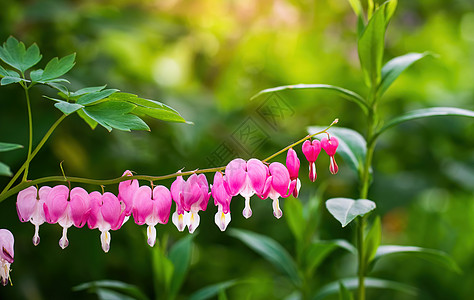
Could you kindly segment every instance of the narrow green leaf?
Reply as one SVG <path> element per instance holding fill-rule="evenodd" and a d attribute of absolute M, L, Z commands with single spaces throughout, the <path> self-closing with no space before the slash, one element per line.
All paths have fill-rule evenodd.
<path fill-rule="evenodd" d="M 0 142 L 0 152 L 5 152 L 19 149 L 23 148 L 23 146 L 19 144 L 8 143 Z"/>
<path fill-rule="evenodd" d="M 169 293 L 172 277 L 174 271 L 174 267 L 172 262 L 167 258 L 160 247 L 156 246 L 151 249 L 152 253 L 153 263 L 153 273 L 155 277 L 156 283 L 161 290 L 165 291 L 164 295 L 165 294 Z"/>
<path fill-rule="evenodd" d="M 228 280 L 230 281 L 226 281 L 211 285 L 210 285 L 199 290 L 193 293 L 188 299 L 189 300 L 203 300 L 210 299 L 218 295 L 220 291 L 225 290 L 239 283 L 238 282 L 237 280 Z"/>
<path fill-rule="evenodd" d="M 342 227 L 344 227 L 357 217 L 359 216 L 363 216 L 377 207 L 374 202 L 370 200 L 364 199 L 360 199 L 356 200 L 347 198 L 332 198 L 326 201 L 326 206 L 328 210 L 334 217 L 337 220 L 341 223 Z"/>
<path fill-rule="evenodd" d="M 97 127 L 98 123 L 87 115 L 84 111 L 83 109 L 79 110 L 78 109 L 77 113 L 91 128 L 93 130 Z"/>
<path fill-rule="evenodd" d="M 169 253 L 168 257 L 174 266 L 174 270 L 171 281 L 170 289 L 170 293 L 172 297 L 177 295 L 180 288 L 185 278 L 189 268 L 191 260 L 193 235 L 188 235 L 177 242 L 171 249 Z"/>
<path fill-rule="evenodd" d="M 339 299 L 342 300 L 353 300 L 353 296 L 352 294 L 345 286 L 342 282 L 339 282 Z"/>
<path fill-rule="evenodd" d="M 381 223 L 380 218 L 378 215 L 375 219 L 375 220 L 364 241 L 364 248 L 365 252 L 364 255 L 364 259 L 366 263 L 365 265 L 367 265 L 371 262 L 375 255 L 377 250 L 380 245 L 381 241 Z"/>
<path fill-rule="evenodd" d="M 380 258 L 396 254 L 409 254 L 412 256 L 421 258 L 433 263 L 436 263 L 458 273 L 462 272 L 457 264 L 449 255 L 444 252 L 435 249 L 431 249 L 412 246 L 385 245 L 384 245 L 378 248 L 375 254 L 374 259 L 374 263 L 380 259 Z"/>
<path fill-rule="evenodd" d="M 11 171 L 9 166 L 1 162 L 0 163 L 0 176 L 11 176 L 13 175 Z"/>
<path fill-rule="evenodd" d="M 338 127 L 332 127 L 327 131 L 331 136 L 335 136 L 339 140 L 339 145 L 337 150 L 337 154 L 341 156 L 346 164 L 359 176 L 364 164 L 366 155 L 366 142 L 364 138 L 357 132 L 353 130 L 348 128 Z M 308 128 L 308 133 L 313 134 L 321 131 L 325 129 L 325 126 L 312 126 Z M 323 135 L 319 136 L 314 137 L 320 139 L 324 136 Z"/>
<path fill-rule="evenodd" d="M 366 288 L 383 289 L 388 289 L 403 292 L 410 295 L 416 296 L 419 292 L 417 288 L 398 282 L 375 278 L 365 277 L 365 284 Z M 339 284 L 342 283 L 349 290 L 356 290 L 358 287 L 358 278 L 346 278 L 328 284 L 324 286 L 313 296 L 312 300 L 321 300 L 331 295 L 337 294 L 339 290 Z"/>
<path fill-rule="evenodd" d="M 368 112 L 368 107 L 364 98 L 356 93 L 352 91 L 339 87 L 331 85 L 323 84 L 298 84 L 294 85 L 281 86 L 267 89 L 266 89 L 259 92 L 255 95 L 250 98 L 253 100 L 260 96 L 264 94 L 285 90 L 311 89 L 322 89 L 334 91 L 338 93 L 347 100 L 354 102 L 360 106 L 362 110 L 366 113 Z"/>
<path fill-rule="evenodd" d="M 288 252 L 276 241 L 266 236 L 248 231 L 237 229 L 229 229 L 229 235 L 240 240 L 263 257 L 288 276 L 297 286 L 301 281 L 296 264 Z"/>
<path fill-rule="evenodd" d="M 389 0 L 386 3 L 385 7 L 384 5 L 385 12 L 384 10 L 385 15 L 385 19 L 386 25 L 385 24 L 386 28 L 391 19 L 394 14 L 397 7 L 398 1 L 399 0 Z"/>
<path fill-rule="evenodd" d="M 363 9 L 360 0 L 349 0 L 349 2 L 353 10 L 357 16 L 359 16 L 363 15 Z"/>
<path fill-rule="evenodd" d="M 313 243 L 308 247 L 304 253 L 304 261 L 303 266 L 305 266 L 307 274 L 313 274 L 314 270 L 320 265 L 325 258 L 335 250 L 339 248 L 338 244 L 331 241 L 321 241 Z"/>
<path fill-rule="evenodd" d="M 129 114 L 136 106 L 130 103 L 115 101 L 109 101 L 86 107 L 83 110 L 86 115 L 101 125 L 109 131 L 113 128 L 124 131 L 137 130 L 149 130 L 149 128 L 145 122 L 135 115 Z"/>
<path fill-rule="evenodd" d="M 75 92 L 73 92 L 69 95 L 72 97 L 77 97 L 85 94 L 98 92 L 103 90 L 106 86 L 107 85 L 102 85 L 104 86 L 89 87 L 83 88 Z"/>
<path fill-rule="evenodd" d="M 119 90 L 115 89 L 106 89 L 108 90 L 97 91 L 99 92 L 88 93 L 81 96 L 77 99 L 77 103 L 83 105 L 88 105 L 93 104 L 99 101 L 108 97 Z"/>
<path fill-rule="evenodd" d="M 368 23 L 358 41 L 358 50 L 361 66 L 364 73 L 367 86 L 377 86 L 381 79 L 381 70 L 384 48 L 385 24 L 385 15 L 384 13 L 387 2 L 376 11 Z"/>
<path fill-rule="evenodd" d="M 426 52 L 424 53 L 410 53 L 394 58 L 385 64 L 382 69 L 381 74 L 381 81 L 379 85 L 378 90 L 379 96 L 383 95 L 384 93 L 405 69 L 415 62 L 431 54 Z"/>
<path fill-rule="evenodd" d="M 0 84 L 3 86 L 10 84 L 15 83 L 22 81 L 22 79 L 18 77 L 17 77 L 6 76 L 1 79 Z"/>
<path fill-rule="evenodd" d="M 56 103 L 53 105 L 66 115 L 68 115 L 84 107 L 84 106 L 81 105 L 76 103 L 70 103 L 63 101 Z"/>
<path fill-rule="evenodd" d="M 128 295 L 134 297 L 131 299 L 144 300 L 148 300 L 148 298 L 137 286 L 126 283 L 120 281 L 108 280 L 101 280 L 97 281 L 94 281 L 81 284 L 76 286 L 71 289 L 74 291 L 84 291 L 86 290 L 91 291 L 95 291 L 99 289 L 104 289 L 117 291 L 122 294 Z"/>
<path fill-rule="evenodd" d="M 38 63 L 41 59 L 38 46 L 35 44 L 31 45 L 26 51 L 25 45 L 14 38 L 15 37 L 10 36 L 0 49 L 0 59 L 9 65 L 23 73 L 28 69 Z"/>
<path fill-rule="evenodd" d="M 93 291 L 97 294 L 98 300 L 135 300 L 135 298 L 129 296 L 119 292 L 112 290 L 104 288 L 98 288 Z"/>
<path fill-rule="evenodd" d="M 432 107 L 430 108 L 420 109 L 407 112 L 391 120 L 384 125 L 376 134 L 374 138 L 376 137 L 386 130 L 394 126 L 407 121 L 423 118 L 438 116 L 453 116 L 474 117 L 474 111 L 459 108 L 451 107 Z"/>
<path fill-rule="evenodd" d="M 305 223 L 303 215 L 303 207 L 300 201 L 291 196 L 285 199 L 284 211 L 286 218 L 286 220 L 292 233 L 297 241 L 301 241 L 304 236 L 305 227 Z"/>

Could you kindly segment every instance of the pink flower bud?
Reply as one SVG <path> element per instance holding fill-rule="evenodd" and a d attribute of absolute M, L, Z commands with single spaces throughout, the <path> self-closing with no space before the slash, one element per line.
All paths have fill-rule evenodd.
<path fill-rule="evenodd" d="M 317 179 L 317 175 L 315 162 L 321 150 L 321 144 L 318 139 L 317 141 L 316 139 L 311 142 L 312 141 L 307 140 L 303 143 L 302 150 L 305 156 L 309 163 L 309 179 L 313 182 Z"/>
<path fill-rule="evenodd" d="M 330 157 L 330 172 L 335 175 L 338 171 L 338 166 L 337 164 L 334 156 L 336 152 L 337 148 L 339 144 L 338 140 L 336 137 L 332 136 L 329 140 L 327 138 L 323 138 L 321 141 L 321 146 Z"/>
<path fill-rule="evenodd" d="M 5 229 L 0 229 L 0 280 L 3 286 L 6 286 L 9 281 L 10 276 L 9 275 L 10 270 L 10 266 L 14 261 L 14 239 L 13 235 L 9 230 Z"/>

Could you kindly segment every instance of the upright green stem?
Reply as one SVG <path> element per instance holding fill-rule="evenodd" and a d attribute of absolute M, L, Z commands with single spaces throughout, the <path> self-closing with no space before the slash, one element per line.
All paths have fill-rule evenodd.
<path fill-rule="evenodd" d="M 28 117 L 29 127 L 29 135 L 28 150 L 26 164 L 23 178 L 23 182 L 27 181 L 27 177 L 28 173 L 29 165 L 31 159 L 32 147 L 33 131 L 32 116 L 30 100 L 29 93 L 29 89 L 26 85 L 22 85 L 25 91 L 26 98 L 27 104 Z"/>

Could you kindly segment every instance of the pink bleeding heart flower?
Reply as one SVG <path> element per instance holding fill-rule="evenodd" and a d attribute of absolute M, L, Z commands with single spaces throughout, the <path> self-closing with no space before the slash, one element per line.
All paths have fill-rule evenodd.
<path fill-rule="evenodd" d="M 321 143 L 320 141 L 315 139 L 312 142 L 308 140 L 305 141 L 302 146 L 302 151 L 309 163 L 309 179 L 313 182 L 316 180 L 317 176 L 315 161 L 316 161 L 319 154 L 321 150 Z"/>
<path fill-rule="evenodd" d="M 59 243 L 60 247 L 63 249 L 67 247 L 69 243 L 67 236 L 67 231 L 69 227 L 73 226 L 80 228 L 84 226 L 88 219 L 90 211 L 90 198 L 88 193 L 83 188 L 77 187 L 69 191 L 69 188 L 63 185 L 59 185 L 52 188 L 49 193 L 48 198 L 47 196 L 43 205 L 46 222 L 51 224 L 56 223 L 63 227 L 63 233 Z"/>
<path fill-rule="evenodd" d="M 108 230 L 117 230 L 122 226 L 125 216 L 125 212 L 126 206 L 124 202 L 119 200 L 115 195 L 109 192 L 102 193 L 95 191 L 89 194 L 90 200 L 90 214 L 87 223 L 89 228 L 92 229 L 98 228 L 101 233 L 100 237 L 102 250 L 107 253 L 110 249 L 111 236 Z"/>
<path fill-rule="evenodd" d="M 268 197 L 273 200 L 272 206 L 274 216 L 278 219 L 282 217 L 282 211 L 279 206 L 279 198 L 280 196 L 284 198 L 288 197 L 295 188 L 296 184 L 296 181 L 291 181 L 289 173 L 286 167 L 282 164 L 278 162 L 273 162 L 269 167 L 269 171 L 270 175 L 267 179 L 265 183 L 265 187 L 264 192 L 259 198 L 264 199 Z"/>
<path fill-rule="evenodd" d="M 298 177 L 299 170 L 300 166 L 300 162 L 296 153 L 292 148 L 290 148 L 287 153 L 286 166 L 288 170 L 290 177 L 291 182 L 290 185 L 294 182 L 294 186 L 295 186 L 292 192 L 293 196 L 297 199 L 301 185 L 301 183 Z"/>
<path fill-rule="evenodd" d="M 159 223 L 164 224 L 168 223 L 172 203 L 171 194 L 167 187 L 160 185 L 153 188 L 153 190 L 147 186 L 141 186 L 136 192 L 133 200 L 134 202 L 133 215 L 135 222 L 139 225 L 148 224 L 147 231 L 148 243 L 152 248 L 156 241 L 156 232 L 155 225 Z"/>
<path fill-rule="evenodd" d="M 9 273 L 10 271 L 10 266 L 14 261 L 14 236 L 9 230 L 5 229 L 0 229 L 0 280 L 3 286 L 6 286 L 10 279 Z"/>
<path fill-rule="evenodd" d="M 218 210 L 215 216 L 215 224 L 219 227 L 221 231 L 225 231 L 226 227 L 227 227 L 231 220 L 230 209 L 230 203 L 232 199 L 232 195 L 229 195 L 224 185 L 224 177 L 221 172 L 216 172 L 214 178 L 213 184 L 211 188 L 211 192 L 214 199 L 215 206 L 218 206 Z"/>
<path fill-rule="evenodd" d="M 31 222 L 35 227 L 35 231 L 33 239 L 33 243 L 36 247 L 40 242 L 39 231 L 39 226 L 45 222 L 45 217 L 43 207 L 45 200 L 49 194 L 51 188 L 47 186 L 42 187 L 37 191 L 36 187 L 32 186 L 23 190 L 18 193 L 16 206 L 18 215 L 21 222 Z"/>
<path fill-rule="evenodd" d="M 330 165 L 329 169 L 332 174 L 337 174 L 338 170 L 338 166 L 337 164 L 334 156 L 336 152 L 339 142 L 337 138 L 333 136 L 328 139 L 326 137 L 322 138 L 321 142 L 321 146 L 330 157 Z"/>
<path fill-rule="evenodd" d="M 207 180 L 204 174 L 197 175 L 193 173 L 186 182 L 180 175 L 174 182 L 171 187 L 171 195 L 176 204 L 176 211 L 172 216 L 172 220 L 179 231 L 183 231 L 187 225 L 190 233 L 193 233 L 200 223 L 200 218 L 197 212 L 206 210 L 208 202 L 210 196 L 209 187 Z"/>
<path fill-rule="evenodd" d="M 263 192 L 268 174 L 268 167 L 263 164 L 259 159 L 251 159 L 247 162 L 239 158 L 233 160 L 226 166 L 225 173 L 225 177 L 226 179 L 224 185 L 226 188 L 229 195 L 233 196 L 240 195 L 245 198 L 245 206 L 243 212 L 243 216 L 247 218 L 251 217 L 252 213 L 250 206 L 250 197 L 254 195 L 254 194 L 261 195 Z"/>
<path fill-rule="evenodd" d="M 133 201 L 135 192 L 139 189 L 139 184 L 138 180 L 134 179 L 135 180 L 129 180 L 120 182 L 119 185 L 118 189 L 119 191 L 118 196 L 118 200 L 124 202 L 126 206 L 126 208 L 125 212 L 126 216 L 130 216 L 132 212 L 133 206 Z M 123 173 L 122 177 L 127 176 L 133 176 L 132 172 L 128 170 L 127 170 Z"/>

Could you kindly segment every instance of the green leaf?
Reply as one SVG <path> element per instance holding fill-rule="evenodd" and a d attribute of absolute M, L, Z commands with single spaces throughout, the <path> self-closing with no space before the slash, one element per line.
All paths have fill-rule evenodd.
<path fill-rule="evenodd" d="M 288 225 L 296 240 L 300 241 L 304 238 L 305 224 L 303 213 L 303 207 L 300 201 L 291 196 L 285 199 L 284 211 Z"/>
<path fill-rule="evenodd" d="M 203 300 L 210 299 L 214 297 L 220 293 L 218 292 L 224 291 L 229 288 L 239 283 L 238 282 L 237 280 L 228 280 L 230 281 L 226 281 L 211 285 L 210 285 L 199 290 L 193 293 L 188 299 L 189 300 Z"/>
<path fill-rule="evenodd" d="M 165 121 L 176 122 L 181 122 L 190 123 L 185 120 L 177 111 L 166 105 L 158 101 L 140 98 L 136 95 L 127 93 L 115 93 L 109 97 L 110 100 L 115 101 L 120 101 L 133 104 L 136 106 L 132 113 L 141 116 L 148 116 L 157 119 Z"/>
<path fill-rule="evenodd" d="M 383 7 L 385 15 L 385 26 L 387 27 L 391 19 L 394 14 L 397 7 L 398 1 L 399 0 L 388 0 L 384 6 Z"/>
<path fill-rule="evenodd" d="M 298 84 L 294 85 L 281 86 L 267 89 L 261 91 L 255 95 L 250 98 L 253 100 L 260 96 L 264 94 L 271 93 L 284 90 L 311 89 L 324 89 L 334 91 L 338 93 L 347 100 L 354 102 L 360 106 L 365 113 L 369 112 L 368 111 L 368 107 L 364 98 L 356 93 L 352 91 L 339 87 L 331 85 L 323 84 Z"/>
<path fill-rule="evenodd" d="M 339 282 L 339 299 L 342 300 L 353 300 L 353 296 L 352 294 L 345 286 L 342 282 Z"/>
<path fill-rule="evenodd" d="M 357 16 L 359 16 L 363 15 L 363 9 L 360 0 L 349 0 L 349 2 L 353 10 Z"/>
<path fill-rule="evenodd" d="M 192 247 L 193 235 L 188 235 L 177 242 L 171 249 L 168 256 L 169 259 L 174 266 L 174 270 L 171 281 L 170 289 L 170 293 L 172 297 L 177 295 L 180 288 L 185 278 L 189 268 L 191 260 Z"/>
<path fill-rule="evenodd" d="M 378 93 L 381 97 L 384 93 L 405 69 L 415 62 L 431 54 L 426 52 L 424 53 L 410 53 L 394 58 L 386 63 L 383 67 L 381 73 L 381 81 L 378 87 Z"/>
<path fill-rule="evenodd" d="M 82 291 L 87 290 L 92 292 L 104 289 L 107 290 L 119 291 L 122 295 L 128 295 L 133 297 L 132 299 L 144 300 L 148 300 L 148 298 L 137 286 L 126 283 L 120 281 L 108 280 L 102 280 L 98 281 L 94 281 L 81 284 L 76 286 L 71 289 L 74 291 Z"/>
<path fill-rule="evenodd" d="M 0 84 L 3 86 L 10 84 L 15 83 L 22 81 L 22 78 L 18 77 L 17 77 L 6 76 L 1 79 Z"/>
<path fill-rule="evenodd" d="M 68 115 L 84 107 L 84 106 L 81 105 L 76 103 L 70 103 L 63 101 L 56 103 L 53 105 L 66 115 Z"/>
<path fill-rule="evenodd" d="M 71 98 L 72 97 L 77 97 L 86 94 L 98 92 L 103 90 L 106 86 L 107 85 L 102 85 L 104 86 L 89 87 L 83 88 L 75 92 L 70 93 Z"/>
<path fill-rule="evenodd" d="M 119 90 L 115 89 L 106 89 L 108 90 L 104 90 L 96 92 L 88 93 L 81 96 L 77 99 L 77 103 L 83 105 L 88 105 L 93 104 L 99 101 L 108 97 Z"/>
<path fill-rule="evenodd" d="M 375 209 L 376 205 L 373 201 L 365 199 L 360 199 L 356 200 L 347 198 L 332 198 L 326 201 L 326 206 L 328 210 L 334 217 L 337 220 L 342 224 L 342 227 L 344 227 L 357 217 L 362 216 Z"/>
<path fill-rule="evenodd" d="M 67 98 L 69 94 L 67 87 L 62 84 L 53 82 L 48 82 L 47 85 L 57 90 L 61 96 Z"/>
<path fill-rule="evenodd" d="M 87 115 L 84 111 L 84 110 L 80 109 L 82 110 L 78 110 L 77 113 L 91 128 L 93 130 L 97 127 L 98 123 Z"/>
<path fill-rule="evenodd" d="M 173 263 L 167 258 L 160 247 L 151 247 L 153 262 L 153 273 L 157 282 L 159 288 L 162 289 L 168 293 L 169 291 L 173 273 L 174 269 Z"/>
<path fill-rule="evenodd" d="M 301 281 L 296 264 L 288 252 L 276 241 L 266 236 L 248 231 L 237 229 L 229 229 L 229 235 L 238 239 L 247 245 L 247 246 L 255 251 L 272 264 L 287 275 L 297 286 Z"/>
<path fill-rule="evenodd" d="M 375 219 L 375 220 L 364 241 L 364 248 L 365 252 L 364 255 L 364 259 L 367 265 L 371 262 L 375 255 L 377 250 L 380 245 L 381 241 L 381 223 L 380 218 L 378 215 Z"/>
<path fill-rule="evenodd" d="M 135 300 L 135 298 L 128 296 L 116 291 L 108 289 L 102 288 L 97 288 L 94 292 L 96 293 L 99 300 Z"/>
<path fill-rule="evenodd" d="M 365 161 L 366 153 L 366 142 L 364 138 L 357 132 L 351 129 L 339 127 L 333 127 L 326 131 L 332 136 L 334 136 L 339 140 L 339 144 L 337 152 L 354 172 L 360 176 Z M 308 133 L 313 134 L 322 131 L 327 127 L 319 126 L 312 126 L 308 128 Z M 321 139 L 323 137 L 316 136 L 315 138 Z"/>
<path fill-rule="evenodd" d="M 378 85 L 381 79 L 381 70 L 384 48 L 384 41 L 386 20 L 384 11 L 387 4 L 387 2 L 377 10 L 375 12 L 362 33 L 358 41 L 358 50 L 361 66 L 364 73 L 366 85 L 370 87 Z"/>
<path fill-rule="evenodd" d="M 407 121 L 423 118 L 438 116 L 461 116 L 474 118 L 474 111 L 459 108 L 451 107 L 433 107 L 429 108 L 415 110 L 407 112 L 391 120 L 385 124 L 375 135 L 374 139 L 383 132 L 388 129 L 394 126 Z"/>
<path fill-rule="evenodd" d="M 13 175 L 11 171 L 9 166 L 1 162 L 0 163 L 0 175 L 3 176 L 11 176 Z"/>
<path fill-rule="evenodd" d="M 74 63 L 76 53 L 74 53 L 59 59 L 56 57 L 49 61 L 44 70 L 36 70 L 31 72 L 30 75 L 32 81 L 37 82 L 43 83 L 53 81 L 57 78 L 67 73 L 74 66 L 75 62 Z M 64 79 L 60 79 L 61 81 Z"/>
<path fill-rule="evenodd" d="M 1 65 L 0 68 L 0 76 L 3 77 L 9 76 L 10 77 L 20 77 L 20 74 L 12 70 L 10 70 L 4 69 Z"/>
<path fill-rule="evenodd" d="M 28 69 L 35 65 L 40 61 L 42 57 L 36 44 L 31 45 L 27 50 L 24 44 L 15 39 L 14 37 L 10 36 L 0 49 L 0 59 L 9 65 L 23 73 Z"/>
<path fill-rule="evenodd" d="M 5 152 L 19 149 L 23 148 L 23 146 L 19 144 L 8 143 L 0 142 L 0 152 Z"/>
<path fill-rule="evenodd" d="M 403 292 L 410 295 L 416 296 L 419 292 L 417 288 L 398 282 L 375 278 L 365 277 L 365 284 L 366 288 L 383 289 L 388 289 Z M 346 278 L 341 280 L 330 283 L 322 287 L 312 299 L 313 300 L 321 300 L 331 295 L 337 294 L 339 290 L 339 284 L 342 283 L 349 290 L 356 290 L 358 287 L 358 278 Z"/>
<path fill-rule="evenodd" d="M 303 265 L 305 266 L 307 274 L 313 274 L 314 270 L 321 264 L 324 259 L 328 256 L 335 250 L 339 248 L 347 249 L 345 244 L 339 243 L 338 239 L 333 241 L 320 241 L 312 243 L 306 250 L 304 254 L 304 260 Z"/>
<path fill-rule="evenodd" d="M 433 263 L 436 263 L 458 273 L 462 272 L 457 264 L 449 255 L 444 252 L 435 249 L 431 249 L 412 246 L 385 245 L 384 245 L 378 248 L 375 254 L 374 259 L 374 263 L 380 259 L 380 258 L 396 254 L 409 254 L 415 257 L 421 258 Z"/>
<path fill-rule="evenodd" d="M 146 123 L 138 117 L 129 113 L 137 106 L 130 103 L 115 101 L 107 101 L 95 105 L 84 107 L 82 110 L 86 115 L 101 125 L 109 131 L 113 128 L 124 131 L 137 130 L 150 130 Z"/>

